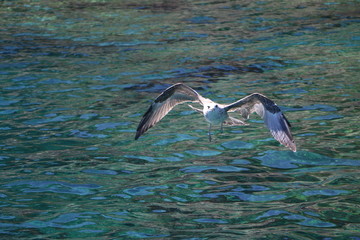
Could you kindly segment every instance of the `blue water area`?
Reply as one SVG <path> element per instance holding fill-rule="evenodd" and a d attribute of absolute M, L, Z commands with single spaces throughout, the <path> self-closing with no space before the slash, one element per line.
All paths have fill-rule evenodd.
<path fill-rule="evenodd" d="M 360 106 L 359 57 L 360 23 L 358 11 L 360 2 L 355 0 L 325 1 L 114 1 L 91 0 L 71 1 L 2 1 L 0 11 L 2 17 L 0 47 L 0 239 L 280 239 L 320 239 L 324 240 L 359 239 L 359 194 L 360 140 L 359 115 Z M 178 105 L 136 141 L 135 136 L 138 124 L 157 96 L 168 87 L 180 82 L 192 87 L 204 97 L 226 105 L 257 91 L 275 102 L 289 121 L 297 150 L 293 152 L 272 137 L 260 116 L 253 112 L 246 120 L 237 112 L 229 112 L 231 116 L 246 122 L 245 126 L 211 126 L 211 142 L 208 136 L 209 126 L 204 117 L 185 104 Z M 199 103 L 192 102 L 193 107 L 203 109 Z"/>

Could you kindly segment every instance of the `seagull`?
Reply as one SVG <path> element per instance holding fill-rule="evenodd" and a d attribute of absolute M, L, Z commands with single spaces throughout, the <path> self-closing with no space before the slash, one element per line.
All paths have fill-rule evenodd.
<path fill-rule="evenodd" d="M 254 93 L 243 98 L 228 105 L 220 104 L 202 96 L 196 91 L 190 87 L 182 83 L 178 83 L 169 87 L 154 100 L 142 118 L 137 128 L 135 139 L 136 140 L 148 130 L 152 127 L 171 111 L 176 105 L 187 102 L 195 102 L 202 105 L 204 109 L 199 109 L 189 105 L 188 106 L 197 112 L 201 113 L 209 124 L 208 133 L 209 141 L 211 141 L 211 129 L 213 125 L 221 125 L 221 132 L 224 125 L 237 126 L 249 124 L 228 115 L 229 112 L 238 112 L 244 119 L 248 119 L 251 113 L 256 112 L 264 121 L 265 125 L 270 131 L 273 137 L 279 142 L 294 152 L 296 152 L 296 146 L 290 130 L 291 125 L 278 106 L 271 100 L 265 96 L 259 93 Z"/>

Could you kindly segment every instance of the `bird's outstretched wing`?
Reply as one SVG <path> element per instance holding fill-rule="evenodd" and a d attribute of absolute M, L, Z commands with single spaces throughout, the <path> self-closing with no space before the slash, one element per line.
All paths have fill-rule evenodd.
<path fill-rule="evenodd" d="M 296 146 L 291 133 L 290 129 L 291 125 L 290 124 L 280 109 L 274 102 L 263 95 L 258 93 L 254 93 L 231 104 L 225 106 L 225 110 L 231 112 L 240 112 L 243 117 L 247 119 L 251 113 L 256 112 L 263 119 L 266 126 L 270 131 L 273 137 L 282 144 L 287 147 L 296 153 Z"/>
<path fill-rule="evenodd" d="M 137 128 L 135 139 L 136 140 L 150 128 L 158 122 L 171 110 L 177 105 L 181 103 L 188 102 L 199 102 L 201 105 L 205 99 L 193 89 L 181 83 L 178 83 L 173 85 L 168 88 L 158 96 L 150 106 L 146 113 L 143 116 Z"/>

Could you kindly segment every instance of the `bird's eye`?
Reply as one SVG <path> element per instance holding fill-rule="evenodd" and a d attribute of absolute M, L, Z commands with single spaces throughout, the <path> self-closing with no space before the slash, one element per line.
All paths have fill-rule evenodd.
<path fill-rule="evenodd" d="M 218 106 L 219 105 L 215 105 L 216 109 Z"/>
<path fill-rule="evenodd" d="M 210 106 L 208 106 L 208 109 L 210 109 Z"/>

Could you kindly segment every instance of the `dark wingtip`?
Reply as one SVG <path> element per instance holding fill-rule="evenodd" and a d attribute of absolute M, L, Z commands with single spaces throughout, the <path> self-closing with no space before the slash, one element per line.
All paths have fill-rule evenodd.
<path fill-rule="evenodd" d="M 135 136 L 135 140 L 136 140 L 145 132 L 140 128 L 138 128 Z"/>
<path fill-rule="evenodd" d="M 143 116 L 137 128 L 137 131 L 135 136 L 135 140 L 136 140 L 151 127 L 151 126 L 147 128 L 144 127 L 144 125 L 146 122 L 150 117 L 152 110 L 153 106 L 151 104 L 150 106 L 146 112 Z"/>
<path fill-rule="evenodd" d="M 141 136 L 140 125 L 139 123 L 139 126 L 138 126 L 134 140 L 136 140 Z"/>
<path fill-rule="evenodd" d="M 137 134 L 136 135 L 134 140 L 137 140 L 140 136 Z"/>

